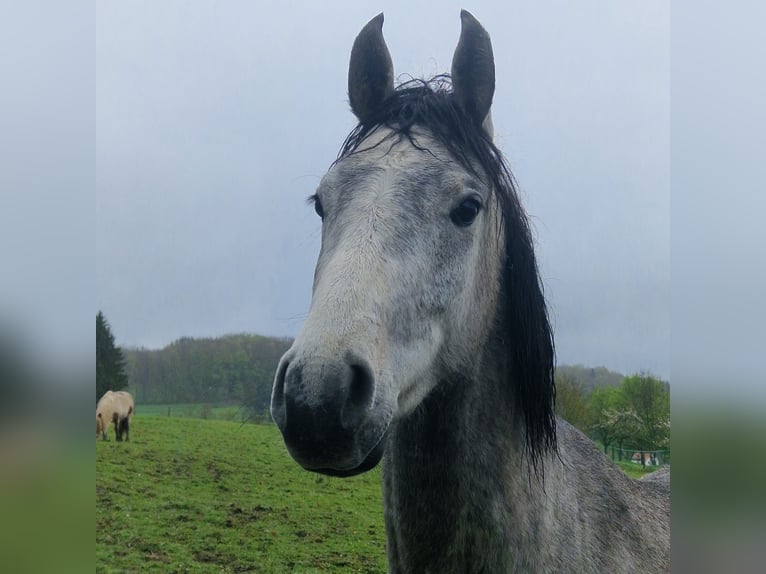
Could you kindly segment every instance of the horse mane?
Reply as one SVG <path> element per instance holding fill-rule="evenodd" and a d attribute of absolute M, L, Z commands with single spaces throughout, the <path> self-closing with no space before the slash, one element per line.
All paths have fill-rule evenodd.
<path fill-rule="evenodd" d="M 424 128 L 468 171 L 489 183 L 501 207 L 501 215 L 505 232 L 505 261 L 501 279 L 502 319 L 503 331 L 500 346 L 506 351 L 508 386 L 513 390 L 515 402 L 522 417 L 525 431 L 524 449 L 536 473 L 543 468 L 539 464 L 543 455 L 557 450 L 555 413 L 554 343 L 535 255 L 529 221 L 518 197 L 515 182 L 506 160 L 482 127 L 470 118 L 452 96 L 452 83 L 449 75 L 439 75 L 427 80 L 413 79 L 400 84 L 391 96 L 353 129 L 344 142 L 333 165 L 345 157 L 377 147 L 383 140 L 370 147 L 361 147 L 362 142 L 378 127 L 384 126 L 392 130 L 391 136 L 398 136 L 391 146 L 406 137 L 416 149 L 432 153 L 417 142 L 413 129 L 417 126 Z"/>

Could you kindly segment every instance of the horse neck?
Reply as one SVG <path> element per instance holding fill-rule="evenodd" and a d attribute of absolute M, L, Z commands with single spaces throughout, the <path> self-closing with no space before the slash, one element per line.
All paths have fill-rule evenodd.
<path fill-rule="evenodd" d="M 559 456 L 549 455 L 543 458 L 544 486 L 531 471 L 524 455 L 522 425 L 518 425 L 499 366 L 498 370 L 486 361 L 480 376 L 460 377 L 443 381 L 412 415 L 393 424 L 387 441 L 383 471 L 384 510 L 390 572 L 555 572 L 564 571 L 635 572 L 645 565 L 648 572 L 668 571 L 667 502 L 654 502 L 649 491 L 652 485 L 635 485 L 620 470 L 612 467 L 585 436 L 563 422 L 558 426 L 560 442 L 566 447 Z M 655 524 L 644 520 L 640 509 L 665 521 Z M 654 508 L 665 503 L 664 511 Z"/>
<path fill-rule="evenodd" d="M 518 536 L 510 531 L 529 523 L 525 516 L 534 509 L 536 492 L 523 457 L 523 437 L 513 415 L 509 389 L 505 388 L 502 373 L 506 367 L 491 358 L 503 355 L 489 350 L 485 354 L 481 368 L 472 376 L 458 375 L 441 383 L 412 415 L 392 425 L 386 451 L 384 466 L 384 499 L 391 571 L 471 571 L 482 566 L 487 571 L 503 570 L 514 561 L 507 541 Z M 443 549 L 450 549 L 449 556 L 443 555 Z"/>

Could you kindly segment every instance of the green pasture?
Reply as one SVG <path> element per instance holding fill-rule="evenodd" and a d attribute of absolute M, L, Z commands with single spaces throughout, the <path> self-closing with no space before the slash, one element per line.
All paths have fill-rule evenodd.
<path fill-rule="evenodd" d="M 617 466 L 619 467 L 629 476 L 636 479 L 646 475 L 659 469 L 659 467 L 651 466 L 643 467 L 639 464 L 628 461 L 614 461 Z"/>
<path fill-rule="evenodd" d="M 136 404 L 136 413 L 141 415 L 170 417 L 197 418 L 218 420 L 239 421 L 247 420 L 248 415 L 247 410 L 238 405 L 214 405 L 203 403 L 187 403 L 183 404 Z"/>
<path fill-rule="evenodd" d="M 108 442 L 96 441 L 96 572 L 110 573 L 233 572 L 275 573 L 288 572 L 385 572 L 385 537 L 381 505 L 380 478 L 378 470 L 350 479 L 332 479 L 303 471 L 290 459 L 275 425 L 242 424 L 228 421 L 145 415 L 142 408 L 133 420 L 130 443 L 117 443 L 111 434 Z"/>

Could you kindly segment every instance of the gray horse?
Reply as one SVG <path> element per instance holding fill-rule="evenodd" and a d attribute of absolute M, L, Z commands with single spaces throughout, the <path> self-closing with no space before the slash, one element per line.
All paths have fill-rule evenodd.
<path fill-rule="evenodd" d="M 335 476 L 351 476 L 373 468 L 383 458 L 384 507 L 390 573 L 519 572 L 669 572 L 669 476 L 634 482 L 604 457 L 587 437 L 554 416 L 554 345 L 527 220 L 503 156 L 493 143 L 490 111 L 494 90 L 494 60 L 488 32 L 464 10 L 461 34 L 450 75 L 394 86 L 392 62 L 382 34 L 383 14 L 370 21 L 355 40 L 351 55 L 348 92 L 352 109 L 359 121 L 312 198 L 322 222 L 322 245 L 314 277 L 312 305 L 302 330 L 278 366 L 270 408 L 292 457 L 306 469 Z"/>

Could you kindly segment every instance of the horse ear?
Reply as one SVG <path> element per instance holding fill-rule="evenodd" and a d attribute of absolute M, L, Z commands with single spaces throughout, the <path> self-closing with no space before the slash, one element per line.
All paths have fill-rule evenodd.
<path fill-rule="evenodd" d="M 493 52 L 489 35 L 477 20 L 466 10 L 461 10 L 461 35 L 453 57 L 452 67 L 451 71 L 454 95 L 458 103 L 473 120 L 480 125 L 484 125 L 489 113 L 495 89 L 495 73 Z M 486 131 L 491 137 L 491 118 L 486 125 Z"/>
<path fill-rule="evenodd" d="M 353 112 L 362 123 L 371 116 L 394 91 L 392 59 L 384 40 L 382 32 L 384 17 L 382 12 L 366 24 L 354 41 L 350 59 L 348 82 L 348 91 L 350 104 Z"/>

